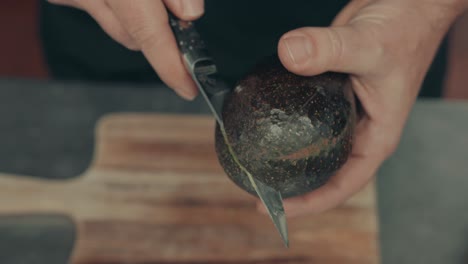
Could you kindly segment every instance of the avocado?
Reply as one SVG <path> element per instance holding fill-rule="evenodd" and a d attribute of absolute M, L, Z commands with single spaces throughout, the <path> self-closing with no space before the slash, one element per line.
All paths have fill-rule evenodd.
<path fill-rule="evenodd" d="M 329 72 L 310 77 L 300 76 L 289 72 L 281 63 L 277 56 L 273 56 L 258 64 L 239 81 L 224 103 L 222 113 L 227 139 L 239 161 L 256 179 L 272 187 L 281 193 L 284 198 L 302 195 L 318 188 L 326 183 L 347 160 L 351 152 L 356 119 L 356 104 L 349 76 L 341 73 Z M 257 195 L 247 176 L 233 159 L 218 125 L 215 130 L 215 149 L 220 163 L 228 177 L 238 186 L 249 193 Z"/>

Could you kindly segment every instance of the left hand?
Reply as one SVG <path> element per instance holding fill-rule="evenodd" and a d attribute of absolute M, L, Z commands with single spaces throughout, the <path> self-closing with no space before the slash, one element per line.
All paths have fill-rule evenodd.
<path fill-rule="evenodd" d="M 349 159 L 339 171 L 322 187 L 304 196 L 286 199 L 284 205 L 288 216 L 319 213 L 338 206 L 366 185 L 373 177 L 382 163 L 392 154 L 398 145 L 403 128 L 421 87 L 422 83 L 439 45 L 453 22 L 468 6 L 468 0 L 353 0 L 339 14 L 329 28 L 300 28 L 287 33 L 281 39 L 278 46 L 279 57 L 286 68 L 292 72 L 301 75 L 314 75 L 329 71 L 341 72 L 350 74 L 353 89 L 363 108 L 365 115 L 357 124 L 353 149 Z M 258 203 L 259 211 L 265 212 L 263 205 Z"/>
<path fill-rule="evenodd" d="M 192 100 L 196 97 L 198 90 L 190 75 L 187 71 L 181 58 L 177 43 L 169 24 L 167 9 L 180 19 L 192 21 L 202 16 L 204 12 L 204 0 L 82 0 L 48 0 L 51 4 L 63 5 L 83 10 L 93 17 L 105 32 L 118 43 L 131 50 L 141 51 L 162 81 L 179 95 L 188 100 Z"/>

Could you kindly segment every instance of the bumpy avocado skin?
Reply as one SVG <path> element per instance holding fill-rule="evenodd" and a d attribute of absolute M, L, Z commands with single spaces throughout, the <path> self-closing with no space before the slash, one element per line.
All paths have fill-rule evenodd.
<path fill-rule="evenodd" d="M 284 198 L 298 196 L 314 190 L 323 185 L 346 161 L 351 151 L 356 118 L 355 102 L 348 75 L 330 72 L 310 77 L 298 76 L 287 71 L 276 57 L 272 57 L 257 66 L 239 82 L 231 95 L 226 99 L 223 110 L 223 119 L 228 139 L 240 161 L 254 177 L 281 192 Z M 247 176 L 240 169 L 231 156 L 218 125 L 215 131 L 215 146 L 219 161 L 229 178 L 242 189 L 256 196 Z"/>

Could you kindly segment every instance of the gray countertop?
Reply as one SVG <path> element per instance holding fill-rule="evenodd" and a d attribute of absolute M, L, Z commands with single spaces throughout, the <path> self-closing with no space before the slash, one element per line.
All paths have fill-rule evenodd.
<path fill-rule="evenodd" d="M 462 103 L 453 103 L 429 101 L 420 101 L 416 106 L 410 118 L 397 151 L 381 168 L 378 179 L 379 216 L 380 220 L 382 252 L 384 263 L 468 263 L 468 102 Z"/>
<path fill-rule="evenodd" d="M 454 263 L 468 263 L 468 102 L 449 102 L 419 100 L 414 108 L 397 152 L 382 167 L 378 176 L 378 194 L 381 249 L 383 264 L 423 263 L 427 264 Z M 192 102 L 184 102 L 166 87 L 73 83 L 53 83 L 21 80 L 0 80 L 0 171 L 4 172 L 54 178 L 69 178 L 80 174 L 89 164 L 93 147 L 93 128 L 99 118 L 109 112 L 150 112 L 208 114 L 208 109 L 200 98 Z M 5 264 L 37 263 L 58 264 L 66 263 L 72 248 L 75 234 L 74 226 L 70 220 L 60 216 L 32 216 L 12 217 L 0 217 L 0 263 Z"/>

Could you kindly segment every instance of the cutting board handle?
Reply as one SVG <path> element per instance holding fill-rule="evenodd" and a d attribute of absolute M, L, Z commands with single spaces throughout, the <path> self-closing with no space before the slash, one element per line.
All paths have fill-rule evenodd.
<path fill-rule="evenodd" d="M 214 119 L 207 117 L 194 118 L 190 116 L 162 115 L 135 113 L 120 113 L 107 115 L 100 119 L 96 127 L 96 144 L 93 161 L 89 168 L 82 176 L 65 180 L 54 180 L 0 173 L 0 215 L 31 214 L 65 214 L 72 215 L 76 212 L 71 210 L 76 199 L 83 196 L 83 189 L 89 190 L 91 185 L 96 193 L 106 193 L 105 187 L 95 182 L 93 172 L 97 167 L 101 171 L 137 171 L 148 170 L 153 172 L 158 171 L 185 172 L 222 173 L 212 145 L 214 134 L 206 133 L 208 127 L 214 133 Z"/>
<path fill-rule="evenodd" d="M 24 176 L 0 174 L 0 215 L 45 214 L 66 214 L 67 210 L 66 202 L 63 198 L 68 189 L 69 183 L 74 180 L 49 180 Z"/>

